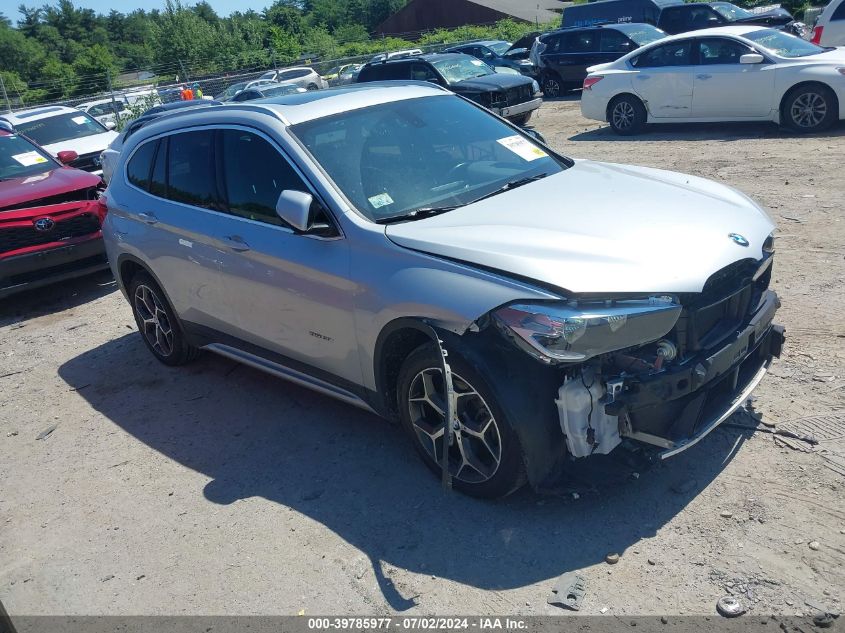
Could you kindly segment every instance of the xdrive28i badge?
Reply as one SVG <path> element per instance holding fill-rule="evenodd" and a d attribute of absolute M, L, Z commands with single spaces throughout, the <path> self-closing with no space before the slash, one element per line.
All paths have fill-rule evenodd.
<path fill-rule="evenodd" d="M 749 241 L 743 236 L 739 234 L 735 233 L 730 233 L 728 236 L 732 241 L 738 245 L 745 247 L 749 246 Z"/>

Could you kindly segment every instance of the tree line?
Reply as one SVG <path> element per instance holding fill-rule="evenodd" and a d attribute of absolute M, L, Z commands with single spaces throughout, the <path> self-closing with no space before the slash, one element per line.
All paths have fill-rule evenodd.
<path fill-rule="evenodd" d="M 222 17 L 204 0 L 188 6 L 177 0 L 166 0 L 164 8 L 123 13 L 113 9 L 106 16 L 89 9 L 76 7 L 71 0 L 60 0 L 57 5 L 19 6 L 17 20 L 0 13 L 0 72 L 10 98 L 27 104 L 100 93 L 122 73 L 145 70 L 163 79 L 291 63 L 304 55 L 330 59 L 367 54 L 421 44 L 484 37 L 514 39 L 533 27 L 506 20 L 494 26 L 472 27 L 426 34 L 408 34 L 408 38 L 371 38 L 370 34 L 384 19 L 404 6 L 408 0 L 277 0 L 261 11 L 247 10 Z"/>

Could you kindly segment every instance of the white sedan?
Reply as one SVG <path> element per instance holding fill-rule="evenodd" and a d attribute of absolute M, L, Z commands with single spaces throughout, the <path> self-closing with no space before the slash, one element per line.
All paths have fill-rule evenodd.
<path fill-rule="evenodd" d="M 774 121 L 799 132 L 815 132 L 823 130 L 845 117 L 845 48 L 823 48 L 778 30 L 754 26 L 725 26 L 670 36 L 638 49 L 613 62 L 590 67 L 583 85 L 581 111 L 586 118 L 609 122 L 616 133 L 627 135 L 638 133 L 648 123 L 747 121 Z"/>

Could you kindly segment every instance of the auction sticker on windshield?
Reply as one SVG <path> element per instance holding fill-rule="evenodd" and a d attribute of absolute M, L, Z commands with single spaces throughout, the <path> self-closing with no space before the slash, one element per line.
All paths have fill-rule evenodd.
<path fill-rule="evenodd" d="M 75 123 L 79 125 L 84 125 L 87 121 L 87 120 L 85 116 L 76 116 L 78 117 L 73 117 L 71 120 Z"/>
<path fill-rule="evenodd" d="M 13 159 L 23 166 L 31 166 L 42 163 L 48 162 L 47 159 L 35 151 L 32 151 L 11 156 Z"/>
<path fill-rule="evenodd" d="M 387 193 L 383 193 L 367 198 L 372 206 L 377 209 L 390 204 L 394 202 L 392 198 Z"/>
<path fill-rule="evenodd" d="M 497 140 L 498 143 L 527 161 L 531 161 L 548 156 L 546 152 L 531 143 L 526 139 L 518 135 L 514 135 Z"/>

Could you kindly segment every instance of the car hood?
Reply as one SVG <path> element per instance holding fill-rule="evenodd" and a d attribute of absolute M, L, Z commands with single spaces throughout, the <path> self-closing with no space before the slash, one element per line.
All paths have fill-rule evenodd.
<path fill-rule="evenodd" d="M 68 192 L 90 188 L 98 185 L 100 181 L 99 177 L 84 171 L 76 169 L 56 167 L 56 169 L 40 174 L 0 181 L 0 208 L 18 206 L 29 201 L 34 201 Z"/>
<path fill-rule="evenodd" d="M 68 150 L 76 151 L 79 156 L 96 152 L 100 152 L 109 146 L 113 139 L 117 137 L 118 133 L 114 131 L 104 131 L 103 133 L 82 137 L 47 145 L 42 146 L 46 151 L 55 156 L 61 151 Z"/>
<path fill-rule="evenodd" d="M 555 175 L 438 216 L 386 226 L 386 235 L 397 245 L 517 275 L 573 293 L 700 292 L 709 276 L 731 263 L 746 258 L 761 259 L 763 242 L 775 227 L 770 217 L 744 194 L 708 180 L 667 171 L 577 160 L 573 167 Z M 750 245 L 743 247 L 728 236 L 734 233 L 745 237 Z"/>
<path fill-rule="evenodd" d="M 465 80 L 451 84 L 449 88 L 455 92 L 484 92 L 505 90 L 526 84 L 530 84 L 532 80 L 520 74 L 502 73 L 497 73 Z"/>

